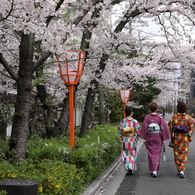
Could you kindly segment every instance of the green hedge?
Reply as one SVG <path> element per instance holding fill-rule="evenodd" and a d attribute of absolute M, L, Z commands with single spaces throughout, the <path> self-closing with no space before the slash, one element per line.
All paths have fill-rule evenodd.
<path fill-rule="evenodd" d="M 18 165 L 9 163 L 5 158 L 1 158 L 0 169 L 0 180 L 11 179 L 24 179 L 35 180 L 38 182 L 40 195 L 55 195 L 53 194 L 62 195 L 73 195 L 81 194 L 93 180 L 101 174 L 116 158 L 120 154 L 121 146 L 120 140 L 117 131 L 117 126 L 99 125 L 101 126 L 97 126 L 97 130 L 90 130 L 89 134 L 81 138 L 75 137 L 75 147 L 73 148 L 69 146 L 69 138 L 62 138 L 42 139 L 37 136 L 35 136 L 29 139 L 27 145 L 27 159 Z M 3 147 L 0 151 L 2 155 L 7 151 L 7 147 Z"/>

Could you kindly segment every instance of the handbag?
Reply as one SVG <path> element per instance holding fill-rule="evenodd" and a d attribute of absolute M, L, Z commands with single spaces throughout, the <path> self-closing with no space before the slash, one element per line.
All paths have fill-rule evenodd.
<path fill-rule="evenodd" d="M 172 140 L 170 140 L 169 145 L 169 147 L 173 148 L 173 144 Z"/>
<path fill-rule="evenodd" d="M 165 145 L 163 145 L 162 160 L 165 161 L 166 161 L 166 156 Z"/>
<path fill-rule="evenodd" d="M 191 141 L 193 140 L 191 135 L 188 136 L 189 142 L 193 142 Z"/>

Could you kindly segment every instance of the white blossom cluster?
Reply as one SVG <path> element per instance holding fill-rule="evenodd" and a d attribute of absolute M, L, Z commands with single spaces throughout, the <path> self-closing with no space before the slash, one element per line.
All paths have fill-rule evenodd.
<path fill-rule="evenodd" d="M 93 78 L 106 87 L 118 89 L 130 87 L 132 83 L 144 84 L 148 76 L 153 77 L 159 80 L 156 85 L 164 91 L 172 90 L 167 82 L 159 82 L 164 79 L 168 81 L 170 75 L 167 72 L 174 74 L 174 68 L 170 69 L 170 63 L 180 63 L 186 69 L 194 69 L 194 27 L 195 21 L 193 5 L 194 1 L 190 0 L 186 1 L 182 0 L 155 0 L 121 0 L 117 1 L 109 0 L 103 3 L 89 0 L 83 1 L 72 1 L 71 5 L 65 1 L 57 8 L 59 1 L 55 0 L 1 0 L 0 15 L 0 35 L 1 43 L 0 52 L 4 57 L 15 73 L 17 73 L 18 69 L 19 58 L 20 32 L 25 34 L 34 33 L 37 41 L 40 41 L 40 47 L 43 52 L 49 50 L 54 54 L 63 55 L 68 49 L 80 49 L 82 42 L 83 32 L 87 30 L 92 34 L 92 38 L 85 41 L 89 43 L 88 54 L 83 73 L 77 93 L 77 99 L 80 104 L 84 102 L 88 87 L 92 87 L 90 84 Z M 47 92 L 54 95 L 56 103 L 61 102 L 68 90 L 61 80 L 58 75 L 56 59 L 51 57 L 47 60 L 48 64 L 44 70 L 45 75 L 45 82 L 41 83 L 46 86 Z M 0 65 L 1 77 L 1 82 L 6 80 L 5 84 L 1 85 L 0 92 L 11 90 L 13 82 L 4 68 Z M 158 24 L 161 38 L 154 39 L 152 34 L 149 35 L 139 29 L 147 28 L 151 28 L 149 20 Z M 97 74 L 103 54 L 107 54 L 109 56 L 104 69 Z M 116 32 L 120 25 L 128 19 L 128 14 L 132 15 L 123 30 Z M 93 15 L 94 10 L 98 10 L 98 17 Z M 36 53 L 39 57 L 42 54 Z"/>

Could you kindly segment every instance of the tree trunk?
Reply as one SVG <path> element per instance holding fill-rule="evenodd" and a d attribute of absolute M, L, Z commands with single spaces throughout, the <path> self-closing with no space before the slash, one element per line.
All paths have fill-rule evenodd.
<path fill-rule="evenodd" d="M 82 123 L 79 136 L 82 136 L 88 133 L 90 125 L 91 125 L 91 116 L 93 109 L 93 105 L 95 94 L 96 93 L 95 90 L 97 88 L 98 84 L 96 81 L 92 81 L 94 85 L 92 85 L 97 87 L 92 88 L 88 88 L 88 91 L 86 99 L 85 106 L 82 119 Z"/>
<path fill-rule="evenodd" d="M 84 110 L 83 114 L 81 127 L 80 132 L 80 136 L 81 136 L 85 135 L 88 131 L 91 124 L 91 115 L 93 111 L 93 104 L 96 91 L 95 91 L 97 88 L 99 84 L 97 81 L 93 80 L 92 82 L 91 80 L 91 86 L 95 87 L 93 88 L 88 88 L 88 93 L 86 99 Z M 81 50 L 86 51 L 87 56 L 88 54 L 87 49 L 89 49 L 89 41 L 87 40 L 90 40 L 92 36 L 92 28 L 95 28 L 97 25 L 97 23 L 90 23 L 89 20 L 87 24 L 86 24 L 81 43 Z M 100 60 L 100 69 L 103 71 L 105 67 L 105 63 L 104 62 L 108 59 L 106 54 L 104 55 L 103 53 L 103 57 L 101 61 Z M 91 18 L 97 18 L 99 17 L 99 13 L 101 9 L 97 8 L 96 8 L 93 13 Z M 76 18 L 78 19 L 76 22 L 76 19 L 74 23 L 76 24 L 77 21 L 79 21 L 80 18 Z M 106 56 L 106 58 L 104 61 L 104 57 Z M 95 1 L 92 3 L 96 3 Z M 104 66 L 101 67 L 101 64 L 102 65 Z M 98 71 L 95 72 L 99 73 Z M 115 4 L 115 2 L 112 3 Z M 101 78 L 101 77 L 102 76 L 98 77 Z M 118 3 L 117 1 L 116 3 Z"/>
<path fill-rule="evenodd" d="M 0 140 L 6 140 L 6 133 L 7 123 L 2 121 L 0 123 Z"/>
<path fill-rule="evenodd" d="M 87 94 L 85 106 L 83 114 L 82 123 L 80 131 L 80 136 L 82 136 L 88 133 L 91 121 L 91 115 L 93 107 L 93 103 L 95 95 L 95 91 L 97 88 L 99 84 L 99 82 L 94 80 L 92 81 L 91 82 L 91 86 L 92 87 L 88 88 L 88 94 Z M 141 13 L 138 9 L 135 10 L 131 12 L 128 9 L 127 11 L 123 18 L 116 27 L 114 31 L 114 33 L 118 33 L 122 31 L 126 24 L 130 22 L 130 20 Z M 86 28 L 84 32 L 81 44 L 81 48 L 84 52 L 85 51 L 89 48 L 89 41 L 87 40 L 90 40 L 92 36 L 92 34 L 88 27 L 91 25 L 94 27 L 98 24 L 92 24 L 88 23 L 90 24 L 86 25 Z M 99 63 L 99 67 L 97 67 L 96 74 L 97 75 L 95 75 L 97 79 L 101 79 L 103 71 L 104 71 L 106 64 L 106 62 L 109 57 L 110 56 L 104 53 Z M 92 18 L 98 17 L 96 18 L 98 18 L 100 10 L 96 9 L 95 8 Z M 116 38 L 114 35 L 114 34 L 112 35 Z M 87 41 L 88 43 L 85 42 Z"/>
<path fill-rule="evenodd" d="M 106 118 L 105 114 L 104 99 L 104 93 L 101 87 L 99 87 L 98 91 L 99 95 L 98 100 L 99 98 L 99 105 L 98 109 L 99 107 L 98 112 L 99 124 L 105 124 L 105 120 Z"/>
<path fill-rule="evenodd" d="M 33 60 L 34 48 L 34 34 L 30 34 L 26 35 L 22 33 L 21 34 L 21 43 L 19 48 L 20 58 L 20 59 L 17 84 L 17 95 L 15 108 L 15 112 L 13 122 L 12 132 L 10 142 L 10 150 L 14 149 L 16 152 L 14 157 L 17 162 L 19 162 L 26 157 L 26 148 L 27 138 L 29 130 L 29 114 L 31 97 L 32 77 Z"/>
<path fill-rule="evenodd" d="M 88 88 L 88 91 L 85 104 L 82 120 L 82 123 L 79 136 L 82 136 L 88 133 L 90 125 L 91 125 L 91 116 L 93 109 L 93 104 L 96 92 L 99 85 L 99 82 L 97 80 L 101 80 L 102 74 L 104 71 L 106 65 L 107 59 L 108 61 L 109 55 L 107 54 L 103 54 L 99 64 L 99 69 L 96 70 L 95 74 L 97 79 L 96 81 L 95 79 L 91 81 L 91 87 Z"/>
<path fill-rule="evenodd" d="M 55 137 L 54 132 L 54 128 L 53 130 L 54 125 L 54 121 L 56 121 L 53 119 L 57 117 L 55 111 L 54 113 L 54 108 L 50 103 L 49 105 L 48 101 L 49 103 L 48 98 L 45 87 L 46 86 L 40 85 L 37 86 L 38 96 L 42 104 L 42 106 L 44 114 L 44 123 L 46 135 L 44 135 L 48 138 Z"/>
<path fill-rule="evenodd" d="M 97 87 L 98 89 L 99 83 L 97 80 L 92 80 L 91 82 L 91 86 L 89 89 L 88 87 L 88 91 L 85 104 L 83 115 L 81 128 L 80 131 L 80 136 L 82 136 L 88 133 L 90 125 L 91 125 L 91 115 L 93 108 L 93 104 L 96 92 Z M 109 55 L 105 54 L 103 54 L 99 64 L 99 68 L 100 69 L 96 70 L 96 77 L 99 81 L 101 79 L 103 71 L 104 71 L 106 64 L 107 59 L 108 61 Z"/>
<path fill-rule="evenodd" d="M 60 117 L 56 125 L 55 124 L 54 135 L 57 136 L 64 135 L 68 135 L 67 131 L 69 123 L 69 103 L 68 98 L 65 98 L 63 102 L 63 107 L 62 111 L 60 115 Z"/>

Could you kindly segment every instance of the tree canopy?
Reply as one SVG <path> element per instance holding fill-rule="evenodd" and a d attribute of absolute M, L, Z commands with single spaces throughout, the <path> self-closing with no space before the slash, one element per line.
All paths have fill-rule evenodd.
<path fill-rule="evenodd" d="M 18 152 L 15 160 L 19 161 L 25 157 L 25 148 L 29 127 L 30 112 L 32 101 L 42 106 L 45 126 L 47 126 L 51 136 L 62 133 L 65 134 L 65 129 L 68 125 L 68 120 L 64 121 L 64 115 L 67 119 L 68 111 L 67 100 L 68 90 L 59 77 L 55 54 L 63 58 L 65 52 L 70 49 L 82 50 L 87 53 L 83 75 L 77 89 L 77 103 L 83 105 L 83 116 L 80 136 L 84 134 L 88 131 L 91 120 L 91 116 L 96 90 L 100 84 L 112 89 L 128 88 L 133 89 L 132 84 L 135 83 L 143 88 L 147 86 L 148 78 L 154 78 L 153 86 L 158 88 L 165 93 L 174 88 L 174 83 L 160 81 L 173 79 L 172 75 L 177 74 L 179 69 L 179 74 L 187 68 L 190 72 L 194 67 L 194 39 L 193 35 L 195 20 L 194 14 L 195 8 L 194 2 L 190 0 L 172 0 L 168 1 L 162 0 L 88 0 L 81 1 L 49 0 L 2 0 L 0 11 L 0 37 L 1 41 L 0 56 L 0 82 L 1 84 L 0 93 L 7 93 L 14 90 L 17 94 L 11 141 L 10 146 Z M 62 106 L 61 117 L 57 118 L 56 109 L 57 104 Z M 152 23 L 160 27 L 159 33 L 154 36 Z M 143 32 L 147 26 L 151 29 L 150 33 Z"/>

